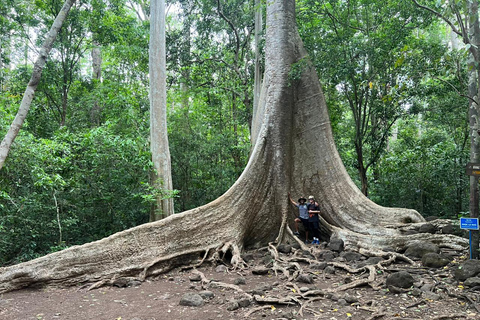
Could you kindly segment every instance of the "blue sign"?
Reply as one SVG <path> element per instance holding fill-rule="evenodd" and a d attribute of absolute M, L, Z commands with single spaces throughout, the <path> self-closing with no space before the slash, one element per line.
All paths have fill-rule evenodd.
<path fill-rule="evenodd" d="M 475 230 L 479 230 L 479 222 L 478 218 L 460 218 L 460 228 L 462 229 Z"/>

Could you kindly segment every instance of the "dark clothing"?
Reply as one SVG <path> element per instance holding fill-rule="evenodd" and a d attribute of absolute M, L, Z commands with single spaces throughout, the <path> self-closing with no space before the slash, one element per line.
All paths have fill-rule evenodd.
<path fill-rule="evenodd" d="M 309 219 L 298 218 L 301 220 L 301 221 L 304 227 L 305 231 L 308 231 L 310 227 L 309 226 Z"/>
<path fill-rule="evenodd" d="M 318 213 L 312 213 L 314 214 L 310 214 L 309 220 L 309 230 L 313 232 L 313 237 L 320 238 L 319 225 L 319 220 Z M 310 203 L 306 206 L 308 206 L 308 210 L 319 211 L 320 211 L 320 209 L 318 205 L 317 206 L 315 202 L 314 203 Z"/>
<path fill-rule="evenodd" d="M 308 210 L 318 211 L 320 210 L 319 206 L 314 203 L 309 203 L 307 206 Z M 318 216 L 318 213 L 313 213 L 315 214 L 310 214 L 309 221 L 310 222 L 317 222 L 317 224 L 319 220 Z"/>

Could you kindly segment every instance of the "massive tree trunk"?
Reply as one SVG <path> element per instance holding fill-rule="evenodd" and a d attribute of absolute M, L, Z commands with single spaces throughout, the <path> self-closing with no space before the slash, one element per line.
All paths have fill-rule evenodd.
<path fill-rule="evenodd" d="M 16 116 L 0 146 L 0 169 L 2 168 L 10 150 L 11 146 L 22 126 L 27 115 L 37 87 L 40 80 L 43 68 L 46 62 L 47 57 L 60 30 L 75 0 L 66 0 L 62 8 L 55 19 L 49 31 L 39 52 L 39 56 L 35 62 L 32 74 L 23 96 L 19 109 Z"/>
<path fill-rule="evenodd" d="M 157 208 L 151 216 L 149 220 L 154 221 L 161 219 L 174 213 L 173 198 L 169 197 L 165 197 L 165 194 L 172 191 L 173 187 L 171 171 L 171 162 L 168 139 L 167 128 L 166 64 L 165 25 L 165 0 L 152 0 L 150 14 L 150 32 L 149 55 L 150 97 L 150 141 L 153 165 L 156 171 L 156 185 L 160 190 L 157 200 Z"/>
<path fill-rule="evenodd" d="M 291 65 L 307 57 L 295 26 L 295 0 L 276 0 L 268 3 L 267 16 L 266 71 L 259 107 L 262 120 L 251 156 L 246 168 L 238 180 L 224 195 L 207 205 L 118 233 L 99 241 L 71 248 L 14 266 L 0 269 L 0 293 L 31 285 L 65 285 L 96 281 L 100 284 L 112 282 L 119 277 L 135 277 L 140 279 L 167 271 L 178 265 L 194 265 L 206 259 L 230 257 L 234 267 L 241 264 L 240 251 L 245 248 L 263 246 L 270 242 L 295 241 L 286 221 L 289 208 L 288 192 L 295 196 L 316 194 L 323 213 L 322 228 L 332 237 L 342 238 L 349 249 L 382 249 L 387 247 L 402 251 L 409 242 L 419 239 L 429 239 L 440 245 L 461 249 L 466 243 L 464 239 L 442 235 L 429 235 L 423 234 L 404 236 L 393 225 L 425 221 L 416 211 L 379 207 L 362 195 L 348 176 L 335 147 L 325 101 L 314 69 L 310 66 L 305 68 L 300 78 L 292 82 L 289 76 Z"/>

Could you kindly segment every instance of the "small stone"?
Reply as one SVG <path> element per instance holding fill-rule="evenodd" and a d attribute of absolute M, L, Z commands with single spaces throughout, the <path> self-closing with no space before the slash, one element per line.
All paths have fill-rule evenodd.
<path fill-rule="evenodd" d="M 244 308 L 249 306 L 251 303 L 250 299 L 246 297 L 242 297 L 244 298 L 237 299 L 236 302 L 238 303 L 239 307 L 240 307 Z"/>
<path fill-rule="evenodd" d="M 183 295 L 179 303 L 179 305 L 186 306 L 202 306 L 204 305 L 204 301 L 202 297 L 199 294 L 195 293 L 187 293 Z"/>
<path fill-rule="evenodd" d="M 292 249 L 293 248 L 289 245 L 285 244 L 282 244 L 277 247 L 278 252 L 282 253 L 287 254 L 291 253 Z"/>
<path fill-rule="evenodd" d="M 269 270 L 268 268 L 262 267 L 257 267 L 252 270 L 252 274 L 257 275 L 264 275 L 268 274 Z"/>
<path fill-rule="evenodd" d="M 314 280 L 312 275 L 310 274 L 300 274 L 296 279 L 297 283 L 298 282 L 310 284 L 314 283 Z"/>
<path fill-rule="evenodd" d="M 400 288 L 405 288 L 403 289 L 409 288 L 413 285 L 415 281 L 414 279 L 408 272 L 404 271 L 402 271 L 394 273 L 387 277 L 386 281 L 386 285 L 388 286 L 392 286 Z"/>
<path fill-rule="evenodd" d="M 242 277 L 238 277 L 240 278 L 236 278 L 234 281 L 234 284 L 237 285 L 242 285 L 246 284 L 246 279 Z"/>
<path fill-rule="evenodd" d="M 327 266 L 324 270 L 325 273 L 328 274 L 335 274 L 335 268 L 332 266 Z"/>
<path fill-rule="evenodd" d="M 206 290 L 204 291 L 202 291 L 198 293 L 203 299 L 212 299 L 214 297 L 214 293 L 210 291 Z"/>
<path fill-rule="evenodd" d="M 344 249 L 344 241 L 341 239 L 331 239 L 328 245 L 329 248 L 334 251 L 338 252 L 342 252 Z"/>
<path fill-rule="evenodd" d="M 197 282 L 201 281 L 201 275 L 197 274 L 195 274 L 191 276 L 190 275 L 189 280 L 193 282 Z"/>
<path fill-rule="evenodd" d="M 215 270 L 218 273 L 226 273 L 228 269 L 227 268 L 227 267 L 223 265 L 220 265 L 216 267 Z"/>
<path fill-rule="evenodd" d="M 239 309 L 240 306 L 239 306 L 238 302 L 234 301 L 232 301 L 227 304 L 227 308 L 225 308 L 229 311 L 233 311 Z"/>

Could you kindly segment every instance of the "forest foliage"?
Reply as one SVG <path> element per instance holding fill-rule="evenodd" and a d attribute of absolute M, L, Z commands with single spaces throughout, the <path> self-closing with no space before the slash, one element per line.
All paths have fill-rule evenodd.
<path fill-rule="evenodd" d="M 159 191 L 150 183 L 152 168 L 149 144 L 148 57 L 148 3 L 140 0 L 79 0 L 72 9 L 52 49 L 27 119 L 0 174 L 0 266 L 27 260 L 66 247 L 96 240 L 121 230 L 147 222 L 152 205 Z M 467 85 L 467 51 L 454 38 L 445 24 L 408 1 L 375 1 L 297 0 L 298 27 L 321 81 L 326 97 L 338 150 L 351 177 L 370 198 L 381 205 L 414 208 L 423 215 L 455 218 L 468 212 L 468 177 L 464 174 L 469 153 Z M 222 0 L 217 2 L 181 0 L 167 3 L 167 54 L 168 130 L 175 192 L 164 192 L 164 197 L 174 196 L 176 213 L 193 208 L 213 200 L 226 191 L 240 175 L 248 159 L 253 105 L 254 53 L 254 1 Z M 62 4 L 60 0 L 34 1 L 5 0 L 0 5 L 0 133 L 4 136 L 15 115 L 31 72 L 37 49 Z M 101 48 L 101 80 L 92 76 L 92 48 Z M 291 70 L 299 73 L 300 63 Z"/>

